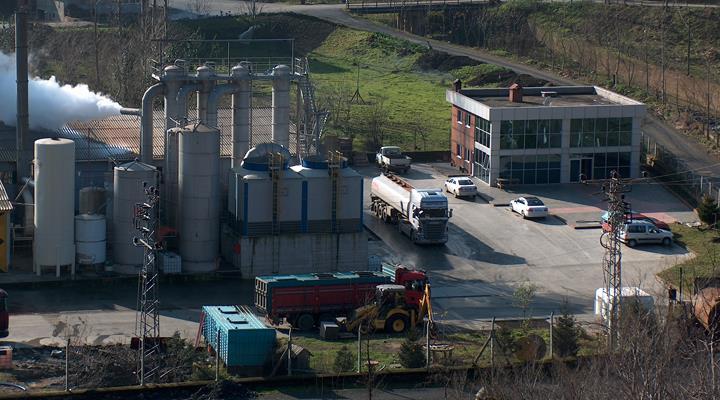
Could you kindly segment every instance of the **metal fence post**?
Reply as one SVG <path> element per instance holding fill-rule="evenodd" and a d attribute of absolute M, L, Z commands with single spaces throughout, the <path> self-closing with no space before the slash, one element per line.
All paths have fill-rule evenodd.
<path fill-rule="evenodd" d="M 215 381 L 218 382 L 219 380 L 219 365 L 220 353 L 220 329 L 218 329 L 216 335 L 216 343 L 215 354 L 216 358 L 215 363 Z"/>
<path fill-rule="evenodd" d="M 554 327 L 554 310 L 550 315 L 550 330 L 549 341 L 550 359 L 553 359 L 554 355 L 554 345 L 553 341 Z"/>
<path fill-rule="evenodd" d="M 68 337 L 67 339 L 65 351 L 65 382 L 64 380 L 65 388 L 65 392 L 69 391 L 69 360 L 70 342 L 70 338 Z"/>
<path fill-rule="evenodd" d="M 357 372 L 360 373 L 361 373 L 361 335 L 360 326 L 358 326 L 358 348 L 357 368 Z"/>

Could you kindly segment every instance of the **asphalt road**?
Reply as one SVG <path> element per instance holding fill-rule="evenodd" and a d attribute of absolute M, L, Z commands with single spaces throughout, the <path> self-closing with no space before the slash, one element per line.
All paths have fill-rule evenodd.
<path fill-rule="evenodd" d="M 524 220 L 504 207 L 495 207 L 478 199 L 469 200 L 450 197 L 449 201 L 454 213 L 450 221 L 448 243 L 444 246 L 418 246 L 399 233 L 394 225 L 384 223 L 366 211 L 365 225 L 381 239 L 381 243 L 373 245 L 375 253 L 386 259 L 427 270 L 432 285 L 433 307 L 440 319 L 458 329 L 484 327 L 490 318 L 515 318 L 523 316 L 523 311 L 516 303 L 512 293 L 519 285 L 532 284 L 538 289 L 529 313 L 539 318 L 560 311 L 566 299 L 571 311 L 587 321 L 594 320 L 593 300 L 595 289 L 603 286 L 602 262 L 604 250 L 599 243 L 600 233 L 599 229 L 575 230 L 554 218 L 539 220 Z M 655 274 L 688 257 L 687 251 L 676 245 L 669 247 L 650 245 L 633 249 L 623 248 L 623 283 L 627 286 L 639 286 L 661 299 L 665 297 L 665 289 L 655 280 Z M 600 199 L 592 194 L 600 189 L 581 185 L 563 185 L 555 190 L 540 187 L 524 186 L 524 190 L 543 199 L 551 211 L 576 207 L 580 210 L 603 205 Z M 679 215 L 692 212 L 659 185 L 645 185 L 628 194 L 627 200 L 646 211 L 654 204 L 666 209 L 675 209 Z M 410 173 L 404 176 L 413 186 L 423 188 L 441 188 L 445 177 L 429 165 L 414 165 Z M 376 167 L 359 169 L 367 177 L 365 193 L 370 194 L 369 180 L 378 174 Z M 597 209 L 591 213 L 597 220 L 601 211 Z"/>
<path fill-rule="evenodd" d="M 257 11 L 265 13 L 283 13 L 288 12 L 312 16 L 336 24 L 364 31 L 377 32 L 400 38 L 453 55 L 464 56 L 483 62 L 498 65 L 512 70 L 520 74 L 526 74 L 561 85 L 587 84 L 585 82 L 575 81 L 559 75 L 488 53 L 483 50 L 426 38 L 395 29 L 388 26 L 356 17 L 346 12 L 344 4 L 292 5 L 281 3 L 257 3 Z M 688 167 L 704 175 L 716 178 L 720 178 L 720 160 L 706 151 L 699 143 L 679 133 L 648 113 L 642 127 L 643 131 L 678 157 L 686 161 Z M 246 2 L 231 0 L 213 0 L 209 5 L 209 14 L 247 14 L 248 7 Z M 194 0 L 170 0 L 170 5 L 175 8 L 186 11 L 186 14 L 178 14 L 178 17 L 192 16 Z M 664 2 L 646 2 L 631 2 L 631 4 L 650 6 L 662 6 Z M 669 6 L 684 6 L 686 3 L 669 3 Z M 692 5 L 700 7 L 704 5 Z"/>

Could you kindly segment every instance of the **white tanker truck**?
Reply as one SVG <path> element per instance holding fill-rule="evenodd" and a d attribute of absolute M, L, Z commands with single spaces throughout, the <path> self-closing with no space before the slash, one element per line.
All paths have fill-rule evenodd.
<path fill-rule="evenodd" d="M 373 178 L 371 186 L 371 209 L 378 218 L 390 223 L 397 223 L 400 232 L 405 234 L 416 244 L 441 244 L 446 243 L 448 239 L 447 226 L 448 220 L 452 215 L 452 210 L 448 210 L 448 200 L 441 189 L 417 189 L 398 177 L 388 173 L 385 173 L 377 177 Z"/>

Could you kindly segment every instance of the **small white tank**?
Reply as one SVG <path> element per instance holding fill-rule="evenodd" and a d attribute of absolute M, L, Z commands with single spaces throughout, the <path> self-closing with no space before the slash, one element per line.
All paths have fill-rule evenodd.
<path fill-rule="evenodd" d="M 35 141 L 34 148 L 35 153 L 34 166 L 35 188 L 34 240 L 33 244 L 34 264 L 36 269 L 45 266 L 54 266 L 73 265 L 75 260 L 74 237 L 75 162 L 75 144 L 72 140 L 56 138 L 46 138 Z"/>
<path fill-rule="evenodd" d="M 105 263 L 106 259 L 106 220 L 104 216 L 95 214 L 80 214 L 75 217 L 75 233 L 77 262 L 82 265 L 92 265 Z"/>

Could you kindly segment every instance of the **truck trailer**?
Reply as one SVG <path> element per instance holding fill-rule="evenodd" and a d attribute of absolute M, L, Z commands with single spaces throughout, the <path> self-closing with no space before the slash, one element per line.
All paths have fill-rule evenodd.
<path fill-rule="evenodd" d="M 448 239 L 448 221 L 452 214 L 448 207 L 448 200 L 441 189 L 416 189 L 406 181 L 389 173 L 384 173 L 377 177 L 373 178 L 371 186 L 371 209 L 377 217 L 389 223 L 398 224 L 399 231 L 407 235 L 415 244 L 445 244 Z"/>
<path fill-rule="evenodd" d="M 255 306 L 260 313 L 265 315 L 269 322 L 275 325 L 287 320 L 294 328 L 305 331 L 310 330 L 324 321 L 334 321 L 339 317 L 347 316 L 359 307 L 371 303 L 375 298 L 377 286 L 394 283 L 403 286 L 407 289 L 406 302 L 413 304 L 420 303 L 427 280 L 426 273 L 400 267 L 393 270 L 385 268 L 383 272 L 366 271 L 327 273 L 317 273 L 298 275 L 278 275 L 257 277 L 255 283 Z"/>

